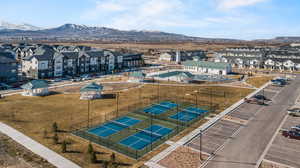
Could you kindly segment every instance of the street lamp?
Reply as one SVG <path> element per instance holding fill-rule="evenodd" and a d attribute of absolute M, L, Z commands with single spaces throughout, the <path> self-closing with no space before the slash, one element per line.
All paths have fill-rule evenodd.
<path fill-rule="evenodd" d="M 200 135 L 199 139 L 200 151 L 200 163 L 203 159 L 202 154 L 202 129 L 200 129 Z"/>
<path fill-rule="evenodd" d="M 116 117 L 120 116 L 119 115 L 119 96 L 120 92 L 117 92 L 116 97 L 116 102 L 117 106 L 116 104 L 117 112 L 116 116 L 117 115 Z"/>
<path fill-rule="evenodd" d="M 90 100 L 88 100 L 88 124 L 87 126 L 89 129 L 90 125 L 89 121 L 90 115 Z"/>

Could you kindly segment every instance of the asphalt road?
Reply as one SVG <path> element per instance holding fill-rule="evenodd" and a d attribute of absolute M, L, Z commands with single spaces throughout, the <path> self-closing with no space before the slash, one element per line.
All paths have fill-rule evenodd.
<path fill-rule="evenodd" d="M 255 115 L 248 123 L 245 128 L 241 129 L 239 133 L 224 145 L 224 147 L 217 152 L 216 152 L 214 157 L 208 163 L 205 167 L 212 168 L 251 168 L 255 167 L 257 163 L 261 158 L 264 152 L 283 119 L 286 114 L 286 109 L 292 105 L 295 101 L 300 91 L 300 78 L 298 77 L 288 85 L 281 89 L 281 91 L 272 99 L 274 100 L 272 104 L 268 106 L 263 106 L 259 109 Z"/>

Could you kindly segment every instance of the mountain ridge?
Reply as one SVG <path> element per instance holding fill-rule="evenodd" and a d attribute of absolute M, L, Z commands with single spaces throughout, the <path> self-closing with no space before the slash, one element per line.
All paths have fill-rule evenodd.
<path fill-rule="evenodd" d="M 125 41 L 148 42 L 146 41 L 157 42 L 176 41 L 183 42 L 187 41 L 194 42 L 244 42 L 248 40 L 233 39 L 219 38 L 213 38 L 195 37 L 179 34 L 160 31 L 138 30 L 121 30 L 112 28 L 104 27 L 89 26 L 69 23 L 53 28 L 41 28 L 28 24 L 17 25 L 6 22 L 6 26 L 0 26 L 0 39 L 13 39 L 23 37 L 34 39 L 44 39 L 49 40 L 53 39 L 60 40 L 92 40 L 115 41 Z M 264 39 L 252 40 L 250 41 L 265 42 L 300 42 L 300 37 L 290 37 L 276 37 L 272 39 Z"/>

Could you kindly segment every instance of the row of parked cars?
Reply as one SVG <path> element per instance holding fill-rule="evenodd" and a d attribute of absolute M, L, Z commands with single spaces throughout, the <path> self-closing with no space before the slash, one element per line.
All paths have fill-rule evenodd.
<path fill-rule="evenodd" d="M 283 136 L 291 139 L 295 139 L 300 140 L 300 125 L 296 125 L 296 126 L 290 128 L 290 130 L 282 130 L 282 134 Z"/>
<path fill-rule="evenodd" d="M 52 83 L 58 82 L 67 81 L 77 82 L 91 80 L 96 77 L 98 76 L 92 76 L 88 74 L 83 75 L 78 77 L 72 77 L 68 76 L 64 78 L 56 78 L 52 80 L 48 81 Z"/>
<path fill-rule="evenodd" d="M 282 87 L 288 84 L 288 82 L 292 79 L 290 78 L 284 77 L 281 77 L 277 78 L 273 80 L 271 80 L 273 86 L 277 86 Z"/>

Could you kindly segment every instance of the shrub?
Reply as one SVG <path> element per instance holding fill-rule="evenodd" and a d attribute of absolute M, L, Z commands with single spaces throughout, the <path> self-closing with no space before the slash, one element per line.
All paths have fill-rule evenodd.
<path fill-rule="evenodd" d="M 66 153 L 67 149 L 67 142 L 64 140 L 62 143 L 61 149 L 62 147 L 62 153 Z"/>
<path fill-rule="evenodd" d="M 90 154 L 90 159 L 91 163 L 96 163 L 97 159 L 96 154 L 94 151 L 91 153 Z"/>
<path fill-rule="evenodd" d="M 52 128 L 53 132 L 57 132 L 58 130 L 58 126 L 56 122 L 54 122 L 52 126 Z"/>
<path fill-rule="evenodd" d="M 90 154 L 94 152 L 94 151 L 93 147 L 91 143 L 89 143 L 88 148 L 88 153 Z"/>

